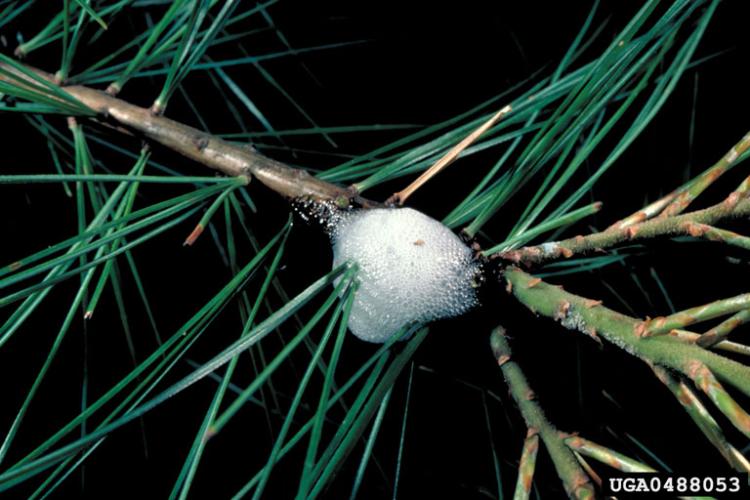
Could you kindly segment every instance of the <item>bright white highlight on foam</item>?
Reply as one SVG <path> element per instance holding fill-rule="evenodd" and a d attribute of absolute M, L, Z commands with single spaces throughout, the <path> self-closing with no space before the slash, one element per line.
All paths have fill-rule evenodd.
<path fill-rule="evenodd" d="M 358 277 L 360 285 L 352 307 L 348 325 L 351 332 L 362 340 L 383 343 L 404 325 L 415 322 L 424 322 L 463 314 L 477 303 L 473 282 L 478 268 L 472 257 L 472 251 L 442 223 L 410 208 L 360 210 L 346 215 L 337 224 L 332 235 L 333 241 L 334 267 L 347 261 L 356 263 L 359 267 Z"/>

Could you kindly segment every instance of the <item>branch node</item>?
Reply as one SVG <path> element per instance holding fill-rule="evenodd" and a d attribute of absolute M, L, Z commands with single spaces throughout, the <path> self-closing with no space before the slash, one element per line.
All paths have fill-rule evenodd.
<path fill-rule="evenodd" d="M 630 240 L 635 238 L 639 230 L 639 226 L 635 225 L 634 226 L 630 226 L 625 229 L 625 232 L 626 238 Z"/>
<path fill-rule="evenodd" d="M 682 227 L 690 236 L 698 238 L 704 235 L 707 229 L 696 223 L 692 221 L 688 221 L 684 223 L 683 222 Z"/>
<path fill-rule="evenodd" d="M 646 332 L 648 321 L 643 321 L 636 323 L 634 326 L 634 332 L 637 337 L 644 337 Z"/>
<path fill-rule="evenodd" d="M 586 308 L 590 309 L 594 307 L 600 306 L 604 303 L 603 302 L 602 300 L 589 299 L 585 299 L 584 303 Z"/>
<path fill-rule="evenodd" d="M 568 315 L 571 305 L 569 301 L 563 301 L 559 303 L 557 308 L 554 314 L 553 319 L 562 322 Z"/>
<path fill-rule="evenodd" d="M 723 204 L 731 211 L 739 202 L 742 197 L 742 193 L 738 192 L 739 191 L 734 191 L 724 200 Z"/>
<path fill-rule="evenodd" d="M 210 142 L 209 138 L 204 135 L 197 135 L 192 138 L 192 142 L 195 147 L 201 152 L 205 150 L 208 146 Z"/>
<path fill-rule="evenodd" d="M 527 289 L 532 288 L 542 282 L 541 278 L 533 278 L 527 281 L 526 287 Z"/>

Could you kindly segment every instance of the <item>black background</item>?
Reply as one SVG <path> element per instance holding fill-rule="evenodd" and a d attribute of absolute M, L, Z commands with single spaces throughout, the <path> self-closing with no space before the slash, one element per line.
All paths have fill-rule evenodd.
<path fill-rule="evenodd" d="M 507 394 L 488 347 L 489 329 L 502 322 L 512 334 L 514 351 L 551 420 L 561 429 L 572 431 L 658 466 L 658 462 L 637 446 L 636 439 L 678 473 L 725 473 L 730 470 L 644 363 L 611 346 L 600 346 L 545 319 L 538 319 L 497 289 L 488 289 L 481 308 L 463 318 L 437 323 L 416 356 L 400 490 L 402 498 L 438 496 L 449 498 L 497 498 L 490 441 L 499 456 L 504 494 L 511 495 L 525 427 Z M 268 10 L 294 48 L 347 41 L 362 41 L 349 46 L 270 61 L 264 65 L 322 126 L 380 123 L 430 124 L 464 111 L 560 59 L 589 12 L 590 2 L 466 2 L 460 4 L 381 2 L 281 2 Z M 719 159 L 748 129 L 747 37 L 741 1 L 722 3 L 700 46 L 697 57 L 721 53 L 688 72 L 657 118 L 594 189 L 593 198 L 605 202 L 605 209 L 588 223 L 600 229 L 683 182 L 686 167 L 695 174 Z M 143 422 L 118 431 L 57 492 L 55 498 L 166 497 L 213 394 L 214 382 L 202 382 L 148 415 Z M 655 269 L 678 309 L 746 291 L 748 268 L 746 254 L 711 244 L 659 242 L 649 246 L 649 252 L 603 271 L 556 280 L 571 291 L 601 300 L 614 309 L 639 316 L 669 314 L 669 307 L 650 271 Z M 135 251 L 163 336 L 170 335 L 231 277 L 208 236 L 189 249 L 180 245 L 196 221 L 191 221 Z M 0 261 L 9 262 L 75 233 L 75 200 L 65 197 L 59 186 L 0 186 Z M 262 463 L 272 442 L 262 411 L 248 407 L 208 447 L 193 490 L 194 498 L 223 498 L 234 492 Z M 54 291 L 42 309 L 0 352 L 0 428 L 8 428 L 60 324 L 76 284 L 67 284 Z M 79 321 L 72 329 L 17 438 L 6 464 L 14 461 L 78 413 L 84 328 Z M 109 293 L 87 328 L 91 399 L 110 388 L 131 366 L 113 298 Z M 292 295 L 331 267 L 327 238 L 316 229 L 296 223 L 280 276 Z M 438 219 L 466 194 L 471 182 L 501 153 L 495 150 L 455 165 L 412 197 L 411 204 Z M 404 377 L 398 383 L 360 496 L 367 498 L 390 498 L 405 395 Z M 3 173 L 52 172 L 44 140 L 19 116 L 2 115 Z M 228 71 L 278 129 L 307 127 L 303 119 L 250 65 Z M 184 84 L 213 132 L 239 131 L 207 79 L 197 75 Z M 276 232 L 289 213 L 285 202 L 256 184 L 248 189 L 260 210 L 249 217 L 263 242 Z M 606 29 L 582 60 L 586 62 L 604 47 L 637 9 L 635 2 L 604 1 L 596 21 L 609 20 Z M 238 336 L 238 320 L 233 309 L 208 332 L 189 357 L 202 362 Z M 109 37 L 80 55 L 77 68 L 86 66 L 143 23 L 136 14 L 113 25 Z M 139 360 L 155 346 L 132 283 L 126 285 Z M 336 136 L 340 153 L 362 153 L 399 136 L 398 131 Z M 268 498 L 283 498 L 295 491 L 300 456 L 291 456 L 273 474 Z M 542 498 L 560 498 L 563 494 L 547 455 L 540 451 L 536 485 Z M 148 107 L 160 88 L 160 80 L 131 81 L 122 98 Z M 356 450 L 327 493 L 330 498 L 347 497 L 362 448 Z M 28 38 L 50 14 L 39 6 L 2 33 L 11 41 L 19 30 Z M 330 156 L 265 150 L 267 154 L 295 163 L 322 169 L 337 162 Z M 346 342 L 344 372 L 351 373 L 374 349 L 352 337 Z M 291 394 L 308 356 L 300 351 L 295 368 L 286 368 L 274 382 L 280 394 Z M 742 166 L 706 194 L 704 204 L 720 198 L 748 174 Z M 204 174 L 202 168 L 156 147 L 153 157 L 189 174 Z M 498 215 L 486 231 L 501 238 L 524 199 Z M 197 120 L 181 97 L 173 98 L 166 115 L 196 125 Z M 252 54 L 278 50 L 278 41 L 270 32 L 245 44 Z M 131 164 L 94 145 L 92 152 L 114 170 L 123 172 Z M 53 72 L 58 54 L 44 50 L 31 55 L 29 62 Z M 142 198 L 145 204 L 182 190 L 147 185 Z M 288 140 L 296 148 L 332 151 L 319 137 Z M 740 450 L 746 441 L 722 417 L 716 417 Z M 397 183 L 373 190 L 368 196 L 381 200 L 404 185 Z M 237 56 L 233 46 L 209 52 L 214 59 Z M 98 130 L 135 152 L 139 143 Z M 618 301 L 604 283 L 625 297 L 632 311 Z M 189 365 L 180 364 L 171 379 L 189 374 Z M 249 364 L 236 380 L 242 386 L 249 380 Z M 490 438 L 485 420 L 483 392 L 492 429 Z M 689 142 L 691 114 L 695 113 L 694 140 Z M 631 271 L 640 278 L 645 295 L 631 279 Z M 261 128 L 249 115 L 246 121 L 251 131 Z M 20 499 L 31 491 L 21 487 L 15 493 Z M 282 423 L 280 419 L 270 422 L 275 434 Z M 64 130 L 64 117 L 50 121 Z M 252 254 L 245 244 L 243 263 Z M 149 451 L 144 457 L 143 434 Z M 294 335 L 292 326 L 281 334 Z"/>

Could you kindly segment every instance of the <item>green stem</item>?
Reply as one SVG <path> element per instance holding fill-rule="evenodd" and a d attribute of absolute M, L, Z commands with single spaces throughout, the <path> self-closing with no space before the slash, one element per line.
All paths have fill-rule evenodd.
<path fill-rule="evenodd" d="M 565 439 L 565 443 L 568 447 L 584 456 L 587 456 L 621 471 L 631 473 L 641 473 L 656 472 L 656 470 L 649 466 L 622 454 L 603 446 L 578 436 L 572 436 Z"/>
<path fill-rule="evenodd" d="M 688 231 L 691 236 L 704 238 L 711 241 L 719 242 L 745 249 L 746 250 L 750 250 L 750 238 L 731 231 L 714 227 L 706 224 L 695 223 L 688 225 Z"/>
<path fill-rule="evenodd" d="M 747 149 L 750 144 L 750 133 L 744 136 L 722 159 L 695 178 L 691 179 L 677 189 L 636 212 L 612 225 L 611 229 L 623 229 L 660 215 L 668 214 L 672 216 L 680 212 L 702 192 L 731 167 L 745 159 L 742 155 Z M 750 187 L 750 176 L 740 188 L 745 187 L 745 191 L 737 190 L 743 193 Z"/>
<path fill-rule="evenodd" d="M 737 159 L 746 151 L 750 148 L 750 133 L 748 133 L 723 156 L 719 161 L 696 178 L 690 183 L 689 187 L 679 194 L 662 212 L 658 217 L 663 218 L 673 216 L 680 213 L 696 198 L 716 180 L 733 166 L 737 164 Z"/>
<path fill-rule="evenodd" d="M 721 428 L 696 395 L 684 382 L 662 367 L 652 366 L 657 377 L 666 385 L 694 422 L 712 444 L 735 470 L 746 473 L 750 472 L 750 464 L 741 452 L 734 447 L 727 441 Z"/>
<path fill-rule="evenodd" d="M 544 282 L 514 267 L 509 267 L 503 272 L 504 278 L 508 281 L 512 294 L 522 303 L 537 314 L 556 319 L 566 328 L 579 331 L 595 337 L 600 336 L 630 353 L 651 363 L 668 367 L 687 375 L 690 361 L 698 361 L 704 364 L 722 380 L 737 388 L 750 397 L 750 367 L 670 336 L 642 337 L 638 333 L 642 328 L 643 322 L 602 306 L 599 301 L 588 299 L 569 293 L 558 287 Z"/>
<path fill-rule="evenodd" d="M 569 497 L 579 499 L 596 498 L 593 486 L 571 451 L 564 443 L 561 434 L 545 417 L 542 409 L 535 399 L 535 394 L 529 385 L 525 376 L 518 364 L 511 359 L 511 350 L 506 338 L 504 328 L 498 327 L 492 331 L 490 341 L 493 354 L 501 367 L 506 383 L 532 435 L 538 433 L 545 445 Z"/>
<path fill-rule="evenodd" d="M 750 191 L 750 176 L 747 176 L 742 182 L 735 191 L 738 195 L 742 196 L 746 196 Z"/>
<path fill-rule="evenodd" d="M 643 327 L 640 333 L 643 337 L 647 337 L 667 333 L 674 329 L 679 329 L 687 326 L 744 310 L 750 308 L 750 293 L 740 295 L 725 299 L 719 300 L 706 304 L 681 311 L 665 317 L 658 317 L 644 322 Z"/>
<path fill-rule="evenodd" d="M 494 255 L 516 263 L 537 264 L 561 257 L 568 258 L 576 254 L 609 248 L 624 242 L 631 242 L 661 236 L 669 236 L 690 234 L 690 228 L 697 223 L 710 225 L 724 219 L 750 216 L 750 199 L 742 199 L 738 196 L 731 195 L 726 200 L 709 208 L 663 219 L 653 219 L 623 228 L 616 224 L 605 231 L 584 236 L 579 236 L 556 242 L 552 242 L 496 254 Z"/>
<path fill-rule="evenodd" d="M 718 341 L 714 344 L 706 346 L 701 344 L 699 341 L 702 337 L 713 331 L 713 329 L 703 335 L 689 331 L 676 329 L 669 332 L 669 335 L 690 343 L 695 343 L 705 348 L 711 348 L 718 350 L 739 354 L 746 356 L 750 356 L 750 346 L 734 342 L 724 340 Z M 727 320 L 717 327 L 718 328 L 732 320 L 733 317 Z"/>
<path fill-rule="evenodd" d="M 696 344 L 705 348 L 723 344 L 724 339 L 736 328 L 741 325 L 750 321 L 750 309 L 745 309 L 738 312 L 734 315 L 715 327 L 701 335 L 696 341 Z"/>
<path fill-rule="evenodd" d="M 538 444 L 539 438 L 538 434 L 534 433 L 529 435 L 525 439 L 519 464 L 519 469 L 517 481 L 514 493 L 513 500 L 527 500 L 530 496 L 535 469 L 538 450 Z"/>
<path fill-rule="evenodd" d="M 750 438 L 750 417 L 734 399 L 729 394 L 716 379 L 712 372 L 701 362 L 693 360 L 687 363 L 686 368 L 687 374 L 694 382 L 711 400 L 720 411 L 725 414 L 732 424 L 746 436 Z"/>

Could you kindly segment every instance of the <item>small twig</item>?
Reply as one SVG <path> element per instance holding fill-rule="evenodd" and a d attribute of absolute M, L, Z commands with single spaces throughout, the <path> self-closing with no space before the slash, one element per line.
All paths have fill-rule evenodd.
<path fill-rule="evenodd" d="M 750 292 L 736 296 L 711 302 L 706 304 L 681 311 L 668 316 L 655 318 L 645 321 L 640 328 L 640 333 L 642 337 L 647 337 L 669 333 L 672 329 L 680 329 L 693 324 L 705 321 L 750 308 Z"/>
<path fill-rule="evenodd" d="M 747 176 L 742 182 L 735 191 L 739 196 L 747 196 L 750 191 L 750 176 Z"/>
<path fill-rule="evenodd" d="M 690 236 L 704 238 L 713 241 L 719 242 L 745 249 L 750 251 L 750 238 L 731 231 L 714 227 L 706 224 L 694 223 L 688 223 L 686 228 Z"/>
<path fill-rule="evenodd" d="M 584 236 L 578 236 L 560 241 L 503 252 L 493 255 L 516 263 L 537 264 L 562 257 L 568 258 L 576 254 L 605 249 L 622 243 L 642 240 L 662 236 L 687 235 L 693 224 L 714 224 L 724 219 L 740 217 L 750 215 L 750 199 L 741 199 L 737 196 L 731 196 L 722 202 L 705 209 L 663 219 L 653 219 L 620 229 L 614 225 L 605 231 Z"/>
<path fill-rule="evenodd" d="M 734 426 L 742 432 L 745 436 L 750 437 L 750 416 L 742 408 L 728 393 L 718 381 L 710 370 L 704 364 L 697 360 L 693 360 L 686 363 L 685 372 L 694 382 L 711 400 L 718 409 L 731 421 Z"/>
<path fill-rule="evenodd" d="M 707 331 L 696 340 L 696 344 L 705 348 L 715 346 L 719 347 L 723 344 L 728 344 L 724 339 L 736 328 L 750 320 L 750 309 L 746 309 L 738 312 L 734 315 L 713 328 Z"/>
<path fill-rule="evenodd" d="M 539 437 L 537 433 L 532 433 L 530 429 L 529 434 L 525 439 L 524 443 L 518 469 L 518 475 L 513 500 L 525 500 L 529 498 L 531 491 L 535 469 L 538 450 Z"/>
<path fill-rule="evenodd" d="M 672 202 L 679 193 L 679 190 L 676 190 L 671 193 L 655 201 L 625 218 L 612 224 L 607 230 L 611 230 L 624 229 L 652 218 L 656 216 L 667 206 Z"/>
<path fill-rule="evenodd" d="M 578 436 L 572 436 L 565 439 L 565 444 L 569 447 L 582 455 L 592 458 L 611 467 L 624 472 L 633 473 L 641 473 L 656 472 L 656 469 L 608 448 Z"/>
<path fill-rule="evenodd" d="M 673 378 L 665 368 L 671 368 L 692 379 L 709 397 L 716 406 L 721 411 L 746 435 L 750 435 L 750 417 L 732 398 L 716 379 L 715 375 L 750 397 L 750 367 L 741 364 L 674 337 L 666 336 L 643 338 L 637 333 L 643 329 L 643 322 L 608 309 L 599 302 L 574 295 L 530 275 L 517 268 L 508 268 L 503 273 L 510 286 L 510 290 L 517 299 L 536 313 L 559 320 L 564 327 L 581 331 L 589 335 L 596 334 L 643 360 L 653 368 L 658 376 L 674 393 L 696 423 L 736 470 L 750 470 L 750 465 L 744 457 L 727 443 L 719 427 L 688 388 Z"/>
<path fill-rule="evenodd" d="M 746 151 L 750 148 L 750 133 L 748 133 L 736 144 L 715 164 L 689 183 L 689 187 L 678 194 L 674 200 L 659 214 L 659 218 L 671 217 L 680 213 L 706 189 L 733 166 L 738 158 Z"/>
<path fill-rule="evenodd" d="M 750 248 L 750 238 L 728 231 L 710 226 L 725 218 L 744 216 L 750 214 L 750 199 L 746 196 L 750 189 L 750 176 L 722 202 L 705 209 L 679 215 L 692 201 L 717 179 L 734 165 L 739 157 L 750 150 L 750 133 L 748 133 L 714 165 L 678 189 L 625 218 L 613 224 L 604 231 L 557 242 L 549 242 L 539 246 L 533 246 L 499 253 L 494 255 L 517 263 L 537 264 L 563 256 L 567 258 L 579 253 L 608 248 L 623 242 L 643 239 L 666 235 L 690 234 L 697 237 L 701 236 L 745 248 Z"/>
<path fill-rule="evenodd" d="M 289 198 L 305 197 L 322 200 L 332 200 L 344 206 L 352 199 L 365 206 L 379 206 L 380 204 L 360 197 L 348 189 L 317 179 L 304 170 L 294 168 L 260 154 L 251 147 L 230 143 L 212 135 L 162 116 L 156 115 L 149 110 L 128 103 L 104 92 L 83 86 L 76 85 L 60 87 L 84 105 L 97 113 L 98 119 L 116 125 L 118 131 L 123 128 L 141 135 L 201 164 L 230 176 L 254 176 L 262 183 L 282 196 Z M 9 65 L 0 62 L 0 69 L 29 82 L 29 77 L 20 73 Z M 26 68 L 54 84 L 54 76 L 32 67 Z M 0 81 L 10 81 L 18 86 L 19 81 L 0 72 Z"/>
<path fill-rule="evenodd" d="M 491 334 L 490 341 L 493 354 L 501 368 L 507 385 L 525 421 L 530 433 L 538 433 L 545 445 L 568 495 L 572 498 L 595 498 L 595 492 L 589 478 L 584 471 L 569 448 L 564 444 L 562 436 L 552 424 L 546 418 L 540 406 L 536 401 L 534 392 L 529 385 L 525 376 L 518 364 L 511 359 L 511 350 L 505 335 L 505 328 L 497 327 Z"/>
<path fill-rule="evenodd" d="M 602 486 L 602 480 L 601 478 L 581 454 L 574 450 L 572 450 L 575 457 L 588 476 L 590 477 L 592 481 L 600 487 Z"/>
<path fill-rule="evenodd" d="M 532 276 L 515 267 L 508 267 L 503 272 L 503 276 L 508 283 L 511 293 L 523 304 L 536 313 L 557 320 L 566 328 L 579 331 L 595 338 L 602 338 L 649 363 L 662 365 L 683 373 L 687 375 L 688 363 L 692 361 L 699 361 L 723 381 L 742 391 L 745 395 L 750 396 L 750 367 L 674 337 L 666 336 L 643 338 L 639 334 L 643 329 L 644 322 L 604 307 L 601 302 L 575 295 Z"/>
<path fill-rule="evenodd" d="M 666 385 L 694 422 L 712 444 L 735 470 L 746 473 L 750 472 L 750 464 L 743 454 L 727 441 L 721 428 L 696 395 L 683 381 L 679 380 L 663 367 L 652 366 L 657 377 Z"/>
<path fill-rule="evenodd" d="M 462 152 L 473 143 L 490 128 L 502 118 L 512 111 L 511 105 L 506 105 L 489 119 L 460 142 L 452 148 L 441 158 L 404 189 L 392 195 L 386 202 L 387 205 L 394 204 L 402 205 L 413 193 L 429 180 L 453 162 L 459 155 Z"/>
<path fill-rule="evenodd" d="M 671 217 L 682 211 L 704 190 L 735 164 L 737 158 L 750 146 L 750 133 L 744 136 L 738 143 L 715 164 L 696 177 L 687 182 L 679 188 L 623 219 L 613 224 L 609 229 L 623 229 L 658 216 L 665 217 L 668 213 Z M 750 188 L 750 177 L 748 177 L 746 188 Z"/>
<path fill-rule="evenodd" d="M 669 335 L 690 343 L 695 343 L 705 348 L 710 348 L 747 356 L 750 356 L 750 346 L 725 340 L 720 340 L 716 343 L 712 345 L 703 345 L 698 342 L 701 338 L 711 331 L 701 334 L 679 329 L 674 329 L 669 332 Z M 733 318 L 730 318 L 723 323 L 729 322 Z"/>

